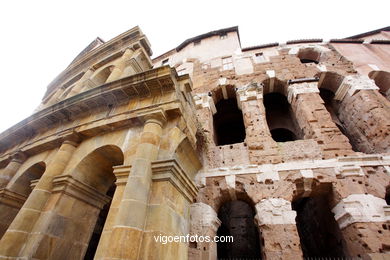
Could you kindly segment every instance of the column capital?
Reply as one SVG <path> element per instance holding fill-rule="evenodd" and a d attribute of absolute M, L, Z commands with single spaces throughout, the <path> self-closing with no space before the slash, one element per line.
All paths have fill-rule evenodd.
<path fill-rule="evenodd" d="M 379 87 L 376 86 L 374 80 L 373 80 L 367 77 L 369 76 L 359 75 L 349 75 L 344 77 L 344 79 L 337 90 L 335 94 L 335 100 L 343 100 L 346 95 L 352 96 L 357 92 L 361 90 L 379 90 Z"/>
<path fill-rule="evenodd" d="M 74 131 L 70 132 L 63 137 L 63 143 L 65 144 L 69 144 L 75 147 L 77 147 L 82 140 L 82 138 L 80 134 Z"/>
<path fill-rule="evenodd" d="M 287 98 L 289 103 L 292 104 L 296 99 L 298 95 L 306 93 L 319 93 L 318 84 L 317 82 L 303 82 L 301 83 L 295 83 L 288 86 L 287 91 Z"/>
<path fill-rule="evenodd" d="M 341 200 L 331 211 L 335 214 L 335 218 L 339 225 L 341 229 L 346 227 L 354 223 L 375 222 L 383 222 L 390 221 L 389 211 L 385 200 L 374 196 L 370 194 L 352 194 L 347 197 Z"/>
<path fill-rule="evenodd" d="M 20 209 L 23 205 L 27 198 L 27 197 L 23 195 L 12 191 L 6 188 L 2 188 L 4 189 L 0 189 L 0 204 L 4 204 L 11 207 Z"/>
<path fill-rule="evenodd" d="M 163 127 L 167 120 L 167 117 L 166 112 L 161 108 L 157 108 L 159 109 L 155 109 L 148 111 L 147 111 L 140 115 L 140 117 L 144 120 L 145 124 L 152 123 L 154 123 L 159 125 L 162 127 Z"/>
<path fill-rule="evenodd" d="M 256 211 L 257 213 L 255 217 L 259 224 L 260 225 L 291 224 L 296 224 L 295 220 L 296 216 L 296 211 L 292 210 L 291 202 L 281 198 L 266 198 L 268 199 L 263 199 L 255 205 Z"/>
<path fill-rule="evenodd" d="M 22 163 L 27 159 L 27 155 L 23 152 L 22 151 L 18 151 L 14 153 L 11 156 L 11 161 L 18 162 L 18 163 Z"/>
<path fill-rule="evenodd" d="M 194 233 L 199 233 L 203 236 L 206 232 L 203 228 L 212 228 L 210 229 L 214 232 L 218 232 L 217 231 L 221 224 L 221 222 L 218 217 L 216 212 L 215 211 L 210 205 L 200 202 L 192 204 L 191 204 L 190 208 L 191 216 L 191 232 Z"/>

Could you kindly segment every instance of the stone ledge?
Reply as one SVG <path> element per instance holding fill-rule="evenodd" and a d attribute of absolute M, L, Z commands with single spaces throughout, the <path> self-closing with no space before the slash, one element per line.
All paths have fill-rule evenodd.
<path fill-rule="evenodd" d="M 78 200 L 80 200 L 97 208 L 102 209 L 104 205 L 106 205 L 111 199 L 111 198 L 103 194 L 99 191 L 92 187 L 82 182 L 75 179 L 70 175 L 61 175 L 53 178 L 53 188 L 52 192 L 53 194 L 57 193 L 61 193 L 66 194 Z"/>
<path fill-rule="evenodd" d="M 5 188 L 1 189 L 0 190 L 0 203 L 15 208 L 20 209 L 23 205 L 27 198 L 27 197 L 21 194 L 17 193 Z"/>

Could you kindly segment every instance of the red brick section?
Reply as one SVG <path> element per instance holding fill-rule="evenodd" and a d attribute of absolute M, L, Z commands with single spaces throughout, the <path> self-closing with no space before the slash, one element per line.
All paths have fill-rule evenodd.
<path fill-rule="evenodd" d="M 367 153 L 381 153 L 390 151 L 390 102 L 383 97 L 377 90 L 361 90 L 352 96 L 347 94 L 340 104 L 339 113 L 340 120 L 343 121 L 348 132 L 353 133 L 352 137 L 359 151 Z"/>
<path fill-rule="evenodd" d="M 292 108 L 297 119 L 298 123 L 304 134 L 304 139 L 314 139 L 320 146 L 322 150 L 322 154 L 324 159 L 353 154 L 352 148 L 347 137 L 343 135 L 333 121 L 329 113 L 326 109 L 322 100 L 318 93 L 306 93 L 300 94 L 292 102 Z"/>

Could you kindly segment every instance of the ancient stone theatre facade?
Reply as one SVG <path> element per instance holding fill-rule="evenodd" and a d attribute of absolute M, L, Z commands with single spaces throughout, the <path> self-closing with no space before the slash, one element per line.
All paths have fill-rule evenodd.
<path fill-rule="evenodd" d="M 244 259 L 299 259 L 321 257 L 340 259 L 390 259 L 390 27 L 384 28 L 343 39 L 324 41 L 320 39 L 299 40 L 242 48 L 237 27 L 225 28 L 188 39 L 175 48 L 153 59 L 149 41 L 139 28 L 136 27 L 106 42 L 97 38 L 82 51 L 63 72 L 50 83 L 41 104 L 31 116 L 0 134 L 0 259 Z M 164 244 L 154 240 L 159 235 L 233 236 L 233 243 L 201 242 L 176 242 Z"/>

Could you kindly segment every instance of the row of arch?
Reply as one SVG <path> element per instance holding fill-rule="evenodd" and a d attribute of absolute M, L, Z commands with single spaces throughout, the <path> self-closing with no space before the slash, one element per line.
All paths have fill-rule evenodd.
<path fill-rule="evenodd" d="M 278 79 L 275 78 L 271 79 L 266 79 L 263 83 L 263 103 L 268 127 L 273 139 L 277 142 L 283 142 L 303 139 L 304 135 L 297 122 L 297 119 L 287 98 L 287 90 L 288 84 Z M 228 86 L 224 86 L 225 90 L 219 88 L 211 93 L 215 103 L 216 111 L 213 117 L 215 141 L 216 145 L 224 145 L 245 142 L 246 134 L 242 111 L 238 105 L 234 86 Z M 318 86 L 320 96 L 332 120 L 339 129 L 349 140 L 354 151 L 360 151 L 356 143 L 359 138 L 356 134 L 348 131 L 346 126 L 339 116 L 341 107 L 340 105 L 341 101 L 335 99 L 335 95 L 344 79 L 344 76 L 331 72 L 327 72 L 317 76 L 322 79 Z"/>
<path fill-rule="evenodd" d="M 331 185 L 325 185 L 320 192 L 306 197 L 297 197 L 292 201 L 291 206 L 296 213 L 295 221 L 301 247 L 304 258 L 313 257 L 331 257 L 342 258 L 351 256 L 347 243 L 331 209 L 331 202 L 332 198 Z M 247 195 L 236 200 L 229 200 L 222 203 L 219 207 L 217 215 L 221 223 L 216 233 L 217 236 L 232 236 L 234 241 L 229 243 L 223 242 L 217 243 L 217 259 L 265 259 L 265 239 L 279 243 L 273 240 L 277 237 L 280 238 L 280 234 L 273 234 L 272 225 L 263 227 L 259 222 L 258 215 L 261 214 L 256 208 L 254 203 Z M 387 190 L 385 199 L 388 206 L 390 204 L 389 197 L 390 197 L 389 186 Z M 286 241 L 291 241 L 291 237 L 285 237 Z M 290 235 L 294 238 L 294 233 Z M 270 235 L 274 237 L 265 237 Z"/>
<path fill-rule="evenodd" d="M 70 175 L 76 180 L 81 182 L 89 186 L 112 199 L 116 188 L 115 182 L 116 178 L 113 172 L 113 166 L 122 165 L 124 162 L 124 154 L 118 146 L 114 145 L 105 145 L 96 149 L 88 154 L 70 171 Z M 51 162 L 40 161 L 35 162 L 22 172 L 14 176 L 7 185 L 6 189 L 21 196 L 27 199 L 35 185 L 30 185 L 39 180 L 46 170 L 46 164 Z M 93 259 L 94 255 L 96 251 L 102 230 L 110 208 L 110 204 L 108 202 L 92 222 L 96 223 L 89 234 L 83 234 L 89 237 L 89 244 L 84 259 Z M 13 215 L 1 221 L 0 239 L 4 234 L 19 210 L 10 210 L 8 207 L 0 210 Z M 0 204 L 0 208 L 5 206 Z M 73 238 L 77 240 L 82 238 Z"/>

